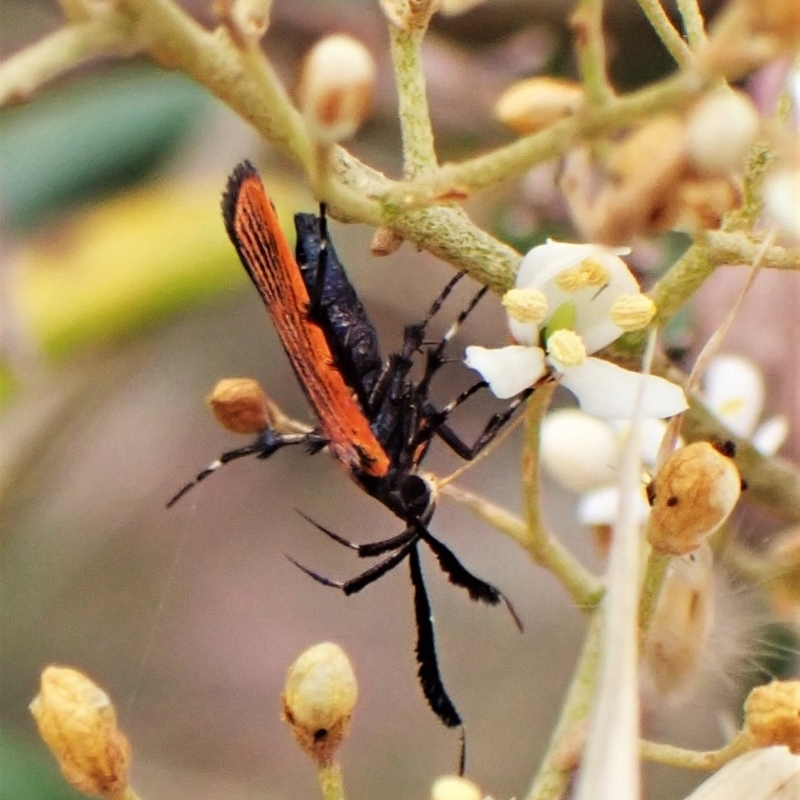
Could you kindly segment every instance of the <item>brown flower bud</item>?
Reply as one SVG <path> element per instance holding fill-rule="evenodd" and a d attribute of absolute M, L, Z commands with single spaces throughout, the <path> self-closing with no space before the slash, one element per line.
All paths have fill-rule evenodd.
<path fill-rule="evenodd" d="M 282 713 L 299 745 L 322 767 L 330 764 L 334 754 L 347 734 L 351 717 L 357 698 L 357 682 L 348 657 L 338 645 L 331 643 L 322 643 L 305 650 L 289 668 L 282 698 Z"/>
<path fill-rule="evenodd" d="M 263 430 L 270 424 L 270 417 L 267 397 L 257 381 L 247 378 L 226 378 L 219 381 L 207 398 L 207 402 L 217 420 L 225 429 L 238 434 L 254 434 Z"/>
<path fill-rule="evenodd" d="M 772 745 L 786 745 L 794 754 L 800 754 L 800 681 L 772 681 L 771 683 L 754 688 L 746 700 L 744 708 L 745 716 L 744 728 L 748 733 L 755 747 L 766 747 Z"/>
<path fill-rule="evenodd" d="M 363 122 L 369 112 L 375 81 L 375 66 L 371 54 L 360 42 L 346 35 L 334 35 L 325 38 L 316 44 L 306 56 L 302 70 L 298 90 L 299 104 L 312 135 L 322 142 L 336 142 L 351 137 Z"/>
<path fill-rule="evenodd" d="M 131 754 L 129 742 L 117 728 L 114 708 L 108 696 L 86 676 L 72 668 L 49 666 L 42 672 L 40 694 L 29 704 L 42 738 L 56 758 L 66 780 L 83 793 L 113 800 L 121 800 L 128 790 L 128 771 Z"/>
<path fill-rule="evenodd" d="M 392 254 L 400 248 L 404 240 L 400 234 L 387 227 L 380 227 L 375 232 L 370 247 L 372 255 L 379 257 L 387 256 Z"/>
<path fill-rule="evenodd" d="M 741 491 L 741 478 L 733 461 L 708 442 L 695 442 L 675 452 L 668 458 L 648 489 L 652 509 L 647 530 L 649 542 L 657 552 L 673 555 L 683 555 L 697 549 L 705 538 L 718 529 L 726 520 L 735 506 Z"/>
<path fill-rule="evenodd" d="M 583 89 L 580 84 L 562 79 L 546 77 L 534 77 L 517 82 L 508 88 L 497 101 L 493 109 L 496 118 L 520 135 L 533 133 L 565 117 L 572 115 L 583 106 L 585 98 Z"/>

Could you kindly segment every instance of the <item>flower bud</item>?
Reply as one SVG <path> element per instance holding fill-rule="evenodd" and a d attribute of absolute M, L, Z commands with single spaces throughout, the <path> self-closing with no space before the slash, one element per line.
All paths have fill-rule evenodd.
<path fill-rule="evenodd" d="M 401 235 L 390 228 L 386 227 L 380 227 L 375 231 L 370 246 L 371 254 L 377 257 L 382 257 L 390 255 L 397 251 L 402 245 L 404 240 Z"/>
<path fill-rule="evenodd" d="M 298 91 L 299 104 L 312 135 L 322 142 L 336 142 L 351 137 L 363 122 L 369 112 L 375 80 L 375 66 L 371 54 L 360 42 L 346 35 L 331 35 L 316 44 L 306 56 L 302 69 Z"/>
<path fill-rule="evenodd" d="M 123 798 L 128 788 L 128 771 L 131 753 L 128 740 L 117 728 L 114 708 L 108 696 L 86 676 L 76 670 L 64 667 L 49 666 L 42 672 L 40 694 L 29 704 L 42 738 L 56 758 L 66 780 L 84 794 L 115 800 Z"/>
<path fill-rule="evenodd" d="M 584 91 L 580 84 L 570 81 L 547 77 L 534 77 L 515 83 L 504 92 L 495 104 L 494 111 L 496 118 L 520 135 L 533 133 L 563 118 L 572 115 L 584 105 Z"/>
<path fill-rule="evenodd" d="M 652 510 L 648 526 L 648 540 L 654 549 L 662 554 L 683 555 L 697 549 L 705 538 L 712 534 L 725 522 L 735 506 L 741 491 L 741 478 L 733 461 L 708 442 L 695 442 L 675 452 L 668 458 L 648 489 Z"/>
<path fill-rule="evenodd" d="M 226 378 L 218 382 L 206 400 L 218 422 L 226 429 L 237 434 L 252 434 L 260 432 L 266 428 L 270 422 L 267 397 L 257 381 L 247 378 Z"/>
<path fill-rule="evenodd" d="M 800 168 L 775 170 L 766 178 L 764 189 L 764 198 L 766 210 L 783 235 L 793 242 L 800 242 Z"/>
<path fill-rule="evenodd" d="M 289 724 L 295 738 L 302 748 L 321 766 L 330 764 L 334 755 L 347 733 L 351 717 L 357 698 L 357 683 L 351 664 L 345 653 L 338 645 L 331 643 L 322 643 L 305 650 L 289 668 L 282 698 L 283 717 Z"/>
<path fill-rule="evenodd" d="M 574 408 L 556 410 L 547 415 L 542 424 L 540 437 L 540 458 L 547 472 L 563 486 L 575 492 L 582 492 L 611 484 L 616 481 L 620 450 L 619 443 L 612 427 L 605 422 Z"/>
<path fill-rule="evenodd" d="M 432 786 L 431 793 L 431 800 L 481 800 L 482 793 L 478 786 L 471 781 L 463 777 L 457 776 L 443 776 L 436 779 Z"/>
<path fill-rule="evenodd" d="M 711 94 L 701 99 L 694 107 L 687 121 L 686 133 L 687 141 L 687 153 L 691 164 L 700 175 L 725 177 L 733 171 L 740 171 L 760 129 L 760 117 L 752 102 L 741 93 L 726 89 Z"/>
<path fill-rule="evenodd" d="M 746 700 L 744 707 L 745 717 L 744 728 L 749 735 L 755 747 L 765 747 L 773 745 L 786 745 L 794 754 L 800 754 L 800 681 L 772 681 L 771 683 L 754 688 Z"/>

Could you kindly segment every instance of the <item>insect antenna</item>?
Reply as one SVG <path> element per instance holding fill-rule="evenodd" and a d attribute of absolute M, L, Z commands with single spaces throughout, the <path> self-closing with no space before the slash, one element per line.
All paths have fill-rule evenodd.
<path fill-rule="evenodd" d="M 421 522 L 415 520 L 414 529 L 418 537 L 430 548 L 437 560 L 440 567 L 453 585 L 466 589 L 471 599 L 491 605 L 503 604 L 508 610 L 518 629 L 522 632 L 523 628 L 521 620 L 513 606 L 506 596 L 498 589 L 491 584 L 477 577 L 463 566 L 453 551 L 433 536 Z"/>
<path fill-rule="evenodd" d="M 234 460 L 251 455 L 261 459 L 268 458 L 281 447 L 303 444 L 313 453 L 325 447 L 328 443 L 326 439 L 313 432 L 291 433 L 280 433 L 271 428 L 266 428 L 259 436 L 257 440 L 249 445 L 225 452 L 198 473 L 194 479 L 182 487 L 166 504 L 166 508 L 171 508 L 189 491 L 224 465 Z"/>

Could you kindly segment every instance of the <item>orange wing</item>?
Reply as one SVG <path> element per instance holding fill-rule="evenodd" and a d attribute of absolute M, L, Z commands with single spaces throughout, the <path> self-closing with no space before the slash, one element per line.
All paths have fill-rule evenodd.
<path fill-rule="evenodd" d="M 235 169 L 223 201 L 223 211 L 228 232 L 250 277 L 261 295 L 297 377 L 319 421 L 322 434 L 328 440 L 331 453 L 351 471 L 362 472 L 378 477 L 386 475 L 390 465 L 389 458 L 376 438 L 354 394 L 335 365 L 332 353 L 321 329 L 306 317 L 310 299 L 298 266 L 281 228 L 275 211 L 254 168 L 246 162 Z"/>

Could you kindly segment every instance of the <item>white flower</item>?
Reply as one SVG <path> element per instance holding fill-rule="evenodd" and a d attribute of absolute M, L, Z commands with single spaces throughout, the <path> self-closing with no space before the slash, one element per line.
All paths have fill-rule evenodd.
<path fill-rule="evenodd" d="M 523 259 L 517 276 L 516 287 L 504 297 L 511 333 L 517 344 L 497 349 L 472 346 L 466 349 L 466 364 L 481 373 L 497 397 L 509 398 L 533 385 L 549 372 L 557 373 L 561 383 L 576 395 L 583 411 L 605 419 L 628 419 L 632 416 L 639 386 L 643 380 L 643 417 L 669 417 L 687 408 L 685 397 L 681 388 L 657 376 L 643 376 L 591 355 L 614 341 L 626 331 L 647 327 L 655 312 L 652 302 L 642 294 L 634 277 L 616 253 L 626 253 L 597 245 L 559 243 L 552 240 L 531 250 Z"/>
<path fill-rule="evenodd" d="M 706 404 L 712 412 L 735 436 L 751 440 L 752 445 L 761 453 L 768 456 L 776 453 L 785 440 L 788 433 L 788 422 L 785 416 L 775 416 L 758 425 L 764 407 L 765 391 L 763 377 L 758 367 L 750 361 L 740 356 L 729 354 L 716 357 L 709 365 L 704 375 L 704 392 Z"/>

